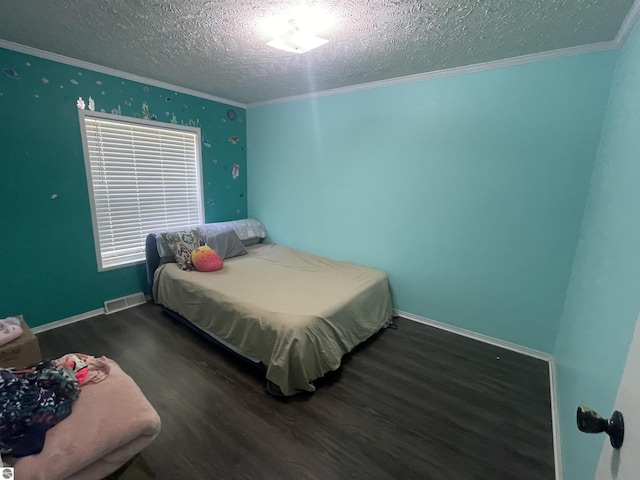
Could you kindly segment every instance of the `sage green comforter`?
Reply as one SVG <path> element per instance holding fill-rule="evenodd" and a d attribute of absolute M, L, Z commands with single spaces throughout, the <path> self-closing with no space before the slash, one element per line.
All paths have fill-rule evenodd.
<path fill-rule="evenodd" d="M 292 395 L 300 391 L 314 391 L 313 380 L 340 366 L 342 356 L 387 324 L 392 314 L 388 280 L 384 271 L 316 256 L 277 245 L 257 245 L 248 248 L 249 254 L 225 260 L 223 269 L 216 272 L 182 271 L 173 263 L 161 265 L 154 274 L 154 299 L 230 345 L 247 357 L 263 362 L 267 367 L 266 378 L 279 386 L 284 395 Z"/>

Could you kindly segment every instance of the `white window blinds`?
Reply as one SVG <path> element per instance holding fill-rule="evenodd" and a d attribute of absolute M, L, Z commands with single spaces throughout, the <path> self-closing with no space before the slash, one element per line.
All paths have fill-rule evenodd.
<path fill-rule="evenodd" d="M 144 243 L 148 233 L 193 227 L 203 223 L 201 184 L 200 137 L 199 129 L 79 110 L 81 124 L 98 264 L 99 271 L 144 260 Z"/>

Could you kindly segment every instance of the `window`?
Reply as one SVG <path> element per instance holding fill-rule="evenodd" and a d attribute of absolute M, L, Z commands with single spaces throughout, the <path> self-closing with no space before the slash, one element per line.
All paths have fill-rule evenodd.
<path fill-rule="evenodd" d="M 100 271 L 139 262 L 145 260 L 144 243 L 148 233 L 193 227 L 203 223 L 203 215 L 201 187 L 200 129 L 83 110 L 79 110 L 87 178 L 98 267 Z"/>

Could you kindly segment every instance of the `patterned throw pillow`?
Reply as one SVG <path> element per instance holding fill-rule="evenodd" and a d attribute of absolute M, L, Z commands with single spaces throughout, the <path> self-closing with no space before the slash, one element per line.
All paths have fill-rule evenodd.
<path fill-rule="evenodd" d="M 192 251 L 205 244 L 203 240 L 199 229 L 193 229 L 191 230 L 180 231 L 176 232 L 164 233 L 160 234 L 171 250 L 175 257 L 176 262 L 181 269 L 186 270 L 194 270 L 191 258 Z"/>

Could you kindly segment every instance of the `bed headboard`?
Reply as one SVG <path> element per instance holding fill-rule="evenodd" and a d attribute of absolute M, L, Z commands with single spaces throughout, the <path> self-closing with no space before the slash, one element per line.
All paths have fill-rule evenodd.
<path fill-rule="evenodd" d="M 158 252 L 156 234 L 147 234 L 145 245 L 146 270 L 147 274 L 147 284 L 149 289 L 149 293 L 153 296 L 153 281 L 155 272 L 160 264 L 160 256 Z"/>
<path fill-rule="evenodd" d="M 252 219 L 242 219 L 233 221 L 209 223 L 198 226 L 204 237 L 226 230 L 232 229 L 236 232 L 242 243 L 246 246 L 261 242 L 267 235 L 267 231 L 264 225 L 259 221 Z M 153 281 L 155 272 L 160 265 L 167 262 L 167 257 L 161 257 L 159 251 L 167 251 L 168 247 L 165 245 L 159 248 L 158 243 L 163 240 L 158 238 L 160 233 L 151 233 L 146 236 L 145 247 L 146 268 L 147 276 L 147 282 L 150 294 L 153 295 Z"/>

